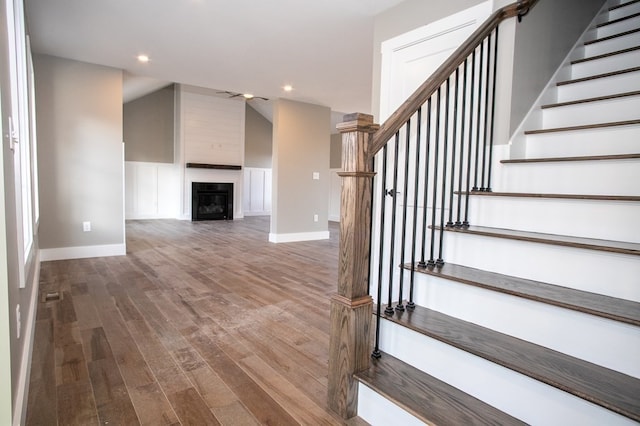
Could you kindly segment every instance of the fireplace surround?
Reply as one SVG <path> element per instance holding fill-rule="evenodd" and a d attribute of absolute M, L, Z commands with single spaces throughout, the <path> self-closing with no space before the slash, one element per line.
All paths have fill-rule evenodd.
<path fill-rule="evenodd" d="M 233 183 L 192 182 L 192 221 L 215 220 L 233 220 Z"/>

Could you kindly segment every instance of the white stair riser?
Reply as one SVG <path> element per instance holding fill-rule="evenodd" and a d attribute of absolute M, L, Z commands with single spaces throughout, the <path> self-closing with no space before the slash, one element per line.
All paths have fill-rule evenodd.
<path fill-rule="evenodd" d="M 639 66 L 640 62 L 640 50 L 636 50 L 634 51 L 628 52 L 602 58 L 574 64 L 571 68 L 571 78 L 575 79 L 622 70 Z"/>
<path fill-rule="evenodd" d="M 594 56 L 616 51 L 637 46 L 640 44 L 640 32 L 633 33 L 607 40 L 600 41 L 595 43 L 586 44 L 584 47 L 584 53 L 585 57 Z"/>
<path fill-rule="evenodd" d="M 640 243 L 640 203 L 584 200 L 545 199 L 481 196 L 471 197 L 469 222 L 474 225 L 580 237 Z"/>
<path fill-rule="evenodd" d="M 640 79 L 640 71 L 635 71 L 608 77 L 557 86 L 557 102 L 564 102 L 609 95 L 613 93 L 623 93 L 638 90 Z"/>
<path fill-rule="evenodd" d="M 494 177 L 493 190 L 499 192 L 520 192 L 572 194 L 607 195 L 640 195 L 640 159 L 616 161 L 583 161 L 567 163 L 558 162 L 521 164 L 508 164 L 498 168 L 499 172 Z"/>
<path fill-rule="evenodd" d="M 601 38 L 606 37 L 624 32 L 635 29 L 640 28 L 640 17 L 634 17 L 618 22 L 610 24 L 597 28 L 597 38 Z"/>
<path fill-rule="evenodd" d="M 471 395 L 505 412 L 530 424 L 559 425 L 573 424 L 588 425 L 633 425 L 632 421 L 591 403 L 498 365 L 407 329 L 386 321 L 382 321 L 381 334 L 381 349 L 386 352 Z"/>
<path fill-rule="evenodd" d="M 608 20 L 614 20 L 631 15 L 635 13 L 640 13 L 640 3 L 635 3 L 628 6 L 617 8 L 609 12 Z"/>
<path fill-rule="evenodd" d="M 559 246 L 498 238 L 447 232 L 444 241 L 444 261 L 508 275 L 515 276 L 600 294 L 640 302 L 640 289 L 637 284 L 640 273 L 640 262 L 638 256 Z"/>
<path fill-rule="evenodd" d="M 414 302 L 418 305 L 509 335 L 636 377 L 640 377 L 640 366 L 637 361 L 640 356 L 640 328 L 630 325 L 501 293 L 459 283 L 423 274 L 416 274 L 415 281 Z"/>
<path fill-rule="evenodd" d="M 396 424 L 405 426 L 424 426 L 424 423 L 391 401 L 382 396 L 364 384 L 358 383 L 358 407 L 357 412 L 359 417 L 372 425 L 380 425 L 387 424 L 392 425 Z"/>
<path fill-rule="evenodd" d="M 543 109 L 543 128 L 547 129 L 571 126 L 586 125 L 594 123 L 599 123 L 623 121 L 637 119 L 640 117 L 640 95 L 636 95 L 589 102 Z"/>
<path fill-rule="evenodd" d="M 619 126 L 607 128 L 590 129 L 566 132 L 560 132 L 526 135 L 526 157 L 531 158 L 564 157 L 599 155 L 629 154 L 640 153 L 640 124 L 630 126 Z"/>

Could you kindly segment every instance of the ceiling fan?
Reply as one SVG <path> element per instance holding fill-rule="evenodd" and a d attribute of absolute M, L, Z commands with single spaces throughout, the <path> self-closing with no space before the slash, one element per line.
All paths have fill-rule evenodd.
<path fill-rule="evenodd" d="M 254 94 L 246 93 L 241 93 L 226 91 L 216 92 L 219 94 L 225 94 L 229 95 L 229 98 L 243 97 L 247 101 L 255 99 L 261 99 L 266 101 L 270 100 L 268 98 L 257 96 L 252 95 Z"/>

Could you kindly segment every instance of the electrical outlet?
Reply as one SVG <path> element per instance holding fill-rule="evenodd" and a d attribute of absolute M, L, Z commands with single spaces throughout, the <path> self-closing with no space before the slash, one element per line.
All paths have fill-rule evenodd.
<path fill-rule="evenodd" d="M 21 316 L 20 307 L 19 303 L 16 307 L 16 329 L 17 339 L 20 339 L 21 331 Z"/>
<path fill-rule="evenodd" d="M 314 214 L 314 222 L 318 222 L 319 219 L 318 214 Z"/>
<path fill-rule="evenodd" d="M 83 224 L 83 232 L 90 232 L 91 230 L 91 222 L 89 221 L 84 221 Z"/>

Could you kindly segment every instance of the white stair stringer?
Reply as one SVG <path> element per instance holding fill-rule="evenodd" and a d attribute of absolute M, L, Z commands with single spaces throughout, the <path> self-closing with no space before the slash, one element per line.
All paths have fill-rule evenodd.
<path fill-rule="evenodd" d="M 475 196 L 470 196 L 469 221 L 472 225 L 534 232 L 617 241 L 640 243 L 640 201 L 630 201 L 592 200 L 499 196 Z"/>
<path fill-rule="evenodd" d="M 568 157 L 602 155 L 636 154 L 640 154 L 640 122 L 636 124 L 601 128 L 592 128 L 560 132 L 538 133 L 526 135 L 526 158 Z"/>
<path fill-rule="evenodd" d="M 640 263 L 638 256 L 587 249 L 560 246 L 453 232 L 446 232 L 444 243 L 444 259 L 448 262 L 507 275 L 515 276 L 623 299 L 640 302 L 640 287 L 637 282 L 640 275 Z"/>
<path fill-rule="evenodd" d="M 568 424 L 593 425 L 632 425 L 636 423 L 629 419 L 594 404 L 474 355 L 390 322 L 381 320 L 380 340 L 381 350 L 392 355 L 437 378 L 509 414 L 530 424 L 563 426 Z"/>
<path fill-rule="evenodd" d="M 415 283 L 414 302 L 418 305 L 524 340 L 543 346 L 640 379 L 640 366 L 637 361 L 640 357 L 640 327 L 576 311 L 494 291 L 420 273 L 415 273 Z"/>

